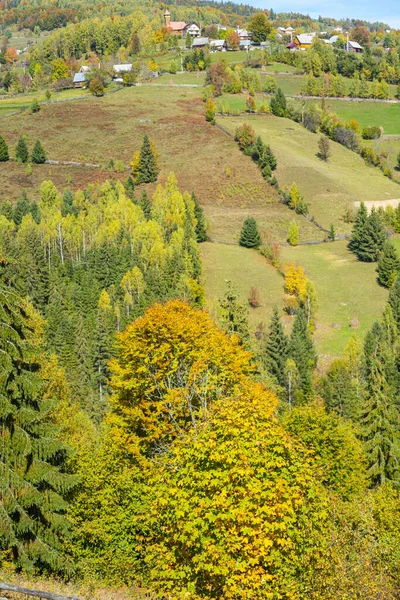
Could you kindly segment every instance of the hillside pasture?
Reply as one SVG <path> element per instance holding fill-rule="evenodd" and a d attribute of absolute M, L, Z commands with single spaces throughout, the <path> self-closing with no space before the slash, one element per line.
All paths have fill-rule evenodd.
<path fill-rule="evenodd" d="M 282 268 L 290 264 L 297 264 L 302 266 L 316 287 L 319 307 L 318 308 L 314 338 L 320 357 L 320 365 L 323 369 L 333 358 L 342 356 L 345 347 L 351 336 L 356 335 L 361 341 L 374 322 L 381 316 L 389 292 L 376 283 L 376 263 L 361 263 L 347 248 L 347 242 L 338 242 L 296 247 L 283 247 L 281 253 Z M 228 245 L 208 243 L 201 245 L 206 294 L 209 309 L 215 316 L 219 299 L 223 296 L 228 279 L 237 288 L 241 301 L 246 302 L 251 286 L 258 287 L 261 299 L 261 306 L 256 309 L 249 309 L 249 320 L 253 329 L 261 322 L 268 324 L 273 306 L 279 306 L 287 333 L 291 328 L 294 319 L 283 313 L 284 281 L 278 271 L 269 265 L 262 256 L 255 251 Z M 353 329 L 349 326 L 355 316 L 360 322 L 359 328 Z M 400 237 L 397 245 L 400 247 Z"/>
<path fill-rule="evenodd" d="M 366 201 L 388 200 L 398 198 L 400 194 L 398 185 L 384 176 L 379 169 L 367 166 L 359 155 L 334 142 L 330 143 L 332 154 L 327 163 L 317 157 L 319 135 L 310 132 L 300 125 L 290 120 L 267 115 L 250 115 L 243 117 L 220 117 L 219 122 L 234 135 L 237 126 L 245 122 L 251 124 L 257 134 L 270 145 L 277 158 L 278 164 L 276 175 L 281 188 L 288 190 L 295 181 L 309 208 L 309 214 L 315 217 L 316 221 L 328 229 L 331 223 L 335 226 L 338 232 L 348 233 L 352 226 L 342 221 L 345 210 L 354 208 L 354 202 L 365 200 Z"/>
<path fill-rule="evenodd" d="M 360 123 L 361 127 L 376 125 L 383 127 L 385 135 L 400 135 L 400 103 L 395 103 L 376 101 L 330 100 L 326 100 L 326 108 L 336 113 L 340 118 L 346 122 L 355 119 Z"/>

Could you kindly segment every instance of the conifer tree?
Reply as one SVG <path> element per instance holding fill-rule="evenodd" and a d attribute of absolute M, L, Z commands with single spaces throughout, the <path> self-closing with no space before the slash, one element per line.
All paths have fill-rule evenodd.
<path fill-rule="evenodd" d="M 124 185 L 126 192 L 127 196 L 133 201 L 135 197 L 134 194 L 135 185 L 132 176 L 129 176 L 127 180 Z"/>
<path fill-rule="evenodd" d="M 288 357 L 288 340 L 283 328 L 277 307 L 275 305 L 269 327 L 265 351 L 265 364 L 268 371 L 277 380 L 280 385 L 284 385 L 286 364 Z"/>
<path fill-rule="evenodd" d="M 290 340 L 289 347 L 289 355 L 295 362 L 298 369 L 301 382 L 301 388 L 305 399 L 312 395 L 312 382 L 311 375 L 317 363 L 317 356 L 307 323 L 306 317 L 302 309 L 298 309 L 296 315 Z"/>
<path fill-rule="evenodd" d="M 378 276 L 378 283 L 383 286 L 389 288 L 393 287 L 395 281 L 397 276 L 400 271 L 400 259 L 392 242 L 388 240 L 386 240 L 383 246 L 382 252 L 378 260 L 377 270 Z"/>
<path fill-rule="evenodd" d="M 238 298 L 237 290 L 232 286 L 231 282 L 227 282 L 227 290 L 223 298 L 219 300 L 220 310 L 220 321 L 223 329 L 230 335 L 236 334 L 240 339 L 243 345 L 247 346 L 249 342 L 250 338 L 248 319 L 248 309 Z"/>
<path fill-rule="evenodd" d="M 138 183 L 148 183 L 155 182 L 157 179 L 158 173 L 156 157 L 154 154 L 150 141 L 147 135 L 144 137 L 142 146 L 140 151 L 139 168 Z"/>
<path fill-rule="evenodd" d="M 63 497 L 75 483 L 74 478 L 61 472 L 67 455 L 66 450 L 57 438 L 57 430 L 49 413 L 53 407 L 42 396 L 42 382 L 37 374 L 40 364 L 37 344 L 35 342 L 38 316 L 33 313 L 33 309 L 19 297 L 2 281 L 0 285 L 0 440 L 0 537 L 3 556 L 14 562 L 17 567 L 29 570 L 36 566 L 40 568 L 65 569 L 65 560 L 62 556 L 61 539 L 69 532 L 64 515 L 67 505 Z"/>
<path fill-rule="evenodd" d="M 147 191 L 143 190 L 142 192 L 141 199 L 139 204 L 143 211 L 144 216 L 148 221 L 151 217 L 152 205 L 148 197 Z"/>
<path fill-rule="evenodd" d="M 240 238 L 240 245 L 244 247 L 251 248 L 259 248 L 261 243 L 261 239 L 260 235 L 258 231 L 256 220 L 252 217 L 248 217 L 244 222 L 242 228 Z"/>
<path fill-rule="evenodd" d="M 38 205 L 36 201 L 33 200 L 31 203 L 30 208 L 30 212 L 32 216 L 32 217 L 36 224 L 40 224 L 41 220 L 41 213 Z"/>
<path fill-rule="evenodd" d="M 194 215 L 197 221 L 195 230 L 197 242 L 201 243 L 207 241 L 207 233 L 206 222 L 204 213 L 203 209 L 198 201 L 195 193 L 193 191 L 192 195 L 192 199 L 194 203 Z"/>
<path fill-rule="evenodd" d="M 271 149 L 272 148 L 268 145 L 265 146 L 264 154 L 264 158 L 268 163 L 272 171 L 276 169 L 277 165 L 277 160 Z"/>
<path fill-rule="evenodd" d="M 400 332 L 400 275 L 398 275 L 396 279 L 392 288 L 390 289 L 388 302 L 392 310 L 393 316 L 397 326 L 397 327 Z"/>
<path fill-rule="evenodd" d="M 279 87 L 274 96 L 271 100 L 270 105 L 271 111 L 275 116 L 284 117 L 286 114 L 287 106 L 286 99 L 284 94 Z"/>
<path fill-rule="evenodd" d="M 21 224 L 22 220 L 25 215 L 29 214 L 30 210 L 30 204 L 25 190 L 24 189 L 21 196 L 18 200 L 14 212 L 13 217 L 15 225 L 19 226 Z"/>
<path fill-rule="evenodd" d="M 15 149 L 16 160 L 21 163 L 27 163 L 29 159 L 29 153 L 26 141 L 24 136 L 20 134 L 20 136 L 17 143 L 16 150 Z"/>
<path fill-rule="evenodd" d="M 40 141 L 41 140 L 36 140 L 32 153 L 31 158 L 32 163 L 37 164 L 44 164 L 46 160 L 46 154 L 44 149 Z"/>
<path fill-rule="evenodd" d="M 1 134 L 0 136 L 0 162 L 5 162 L 9 160 L 9 151 L 8 146 L 3 136 Z"/>
<path fill-rule="evenodd" d="M 371 370 L 369 385 L 369 395 L 363 407 L 360 421 L 361 437 L 365 444 L 368 466 L 368 475 L 372 487 L 383 484 L 386 479 L 396 484 L 400 482 L 399 478 L 400 472 L 400 435 L 398 414 L 395 408 L 386 377 L 383 362 L 379 354 L 374 359 Z"/>
<path fill-rule="evenodd" d="M 360 241 L 363 235 L 364 230 L 368 219 L 368 213 L 364 202 L 361 202 L 360 206 L 357 212 L 356 218 L 354 224 L 350 241 L 348 245 L 349 249 L 357 255 L 360 245 Z"/>

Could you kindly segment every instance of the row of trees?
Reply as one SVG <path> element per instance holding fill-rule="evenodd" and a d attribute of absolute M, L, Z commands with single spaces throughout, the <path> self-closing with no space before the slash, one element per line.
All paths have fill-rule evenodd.
<path fill-rule="evenodd" d="M 15 157 L 18 163 L 28 163 L 30 161 L 36 164 L 42 164 L 46 162 L 47 156 L 45 151 L 39 139 L 36 141 L 30 155 L 27 143 L 25 136 L 21 135 L 18 140 L 15 150 Z M 4 137 L 0 135 L 0 162 L 6 162 L 10 159 L 8 145 Z"/>

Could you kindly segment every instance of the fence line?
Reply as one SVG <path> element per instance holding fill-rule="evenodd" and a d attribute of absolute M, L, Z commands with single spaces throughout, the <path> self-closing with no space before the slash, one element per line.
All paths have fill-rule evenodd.
<path fill-rule="evenodd" d="M 65 596 L 48 592 L 37 590 L 32 589 L 0 582 L 0 590 L 14 592 L 39 598 L 49 600 L 79 600 L 77 596 Z"/>

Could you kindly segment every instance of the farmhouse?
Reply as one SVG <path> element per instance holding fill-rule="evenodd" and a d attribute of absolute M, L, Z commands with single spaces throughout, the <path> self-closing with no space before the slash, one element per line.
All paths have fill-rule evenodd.
<path fill-rule="evenodd" d="M 227 49 L 227 44 L 226 40 L 212 40 L 210 43 L 210 49 L 212 52 L 221 51 L 226 51 Z"/>
<path fill-rule="evenodd" d="M 194 23 L 187 24 L 184 29 L 184 33 L 185 37 L 188 33 L 192 37 L 199 37 L 200 35 L 200 28 L 197 24 L 193 22 Z"/>
<path fill-rule="evenodd" d="M 249 32 L 245 29 L 236 28 L 236 32 L 239 36 L 240 40 L 249 40 L 250 38 L 250 36 Z"/>
<path fill-rule="evenodd" d="M 203 48 L 209 45 L 210 45 L 210 39 L 207 37 L 199 37 L 194 39 L 192 44 L 192 48 Z"/>
<path fill-rule="evenodd" d="M 295 36 L 293 40 L 294 43 L 296 47 L 295 49 L 298 50 L 304 50 L 310 48 L 311 48 L 312 44 L 314 40 L 315 36 L 311 34 L 300 34 L 296 36 Z"/>
<path fill-rule="evenodd" d="M 172 34 L 179 35 L 182 37 L 186 34 L 185 29 L 187 26 L 186 22 L 181 21 L 175 22 L 177 21 L 171 21 L 171 15 L 167 8 L 164 14 L 165 23 L 165 27 L 170 30 Z"/>

